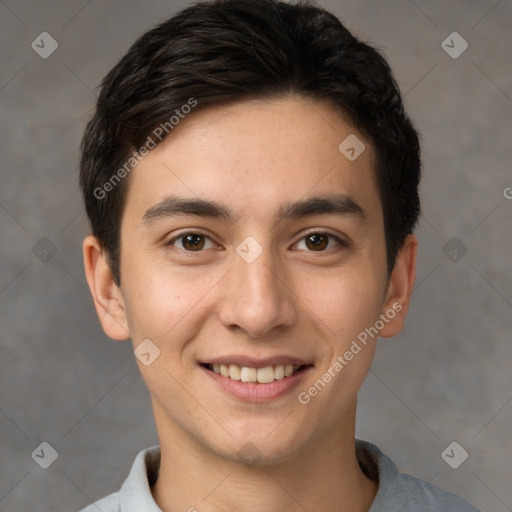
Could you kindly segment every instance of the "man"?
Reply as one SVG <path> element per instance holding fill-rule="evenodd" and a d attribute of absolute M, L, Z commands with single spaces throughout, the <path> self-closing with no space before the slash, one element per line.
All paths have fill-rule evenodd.
<path fill-rule="evenodd" d="M 305 511 L 311 512 L 468 511 L 477 510 L 460 498 L 413 477 L 399 473 L 391 460 L 372 444 L 355 439 L 356 395 L 369 369 L 378 337 L 393 337 L 402 330 L 415 279 L 417 240 L 413 233 L 419 214 L 420 153 L 417 135 L 404 111 L 398 88 L 384 59 L 372 48 L 353 37 L 330 12 L 305 3 L 293 5 L 273 0 L 226 0 L 195 4 L 143 35 L 104 79 L 96 111 L 83 136 L 80 182 L 92 230 L 83 245 L 86 275 L 105 334 L 116 340 L 132 339 L 139 368 L 151 395 L 159 445 L 140 452 L 122 489 L 86 509 L 107 511 Z"/>

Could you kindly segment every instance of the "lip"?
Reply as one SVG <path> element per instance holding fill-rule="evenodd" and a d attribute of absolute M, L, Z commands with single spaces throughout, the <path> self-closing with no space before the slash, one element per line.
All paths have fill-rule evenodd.
<path fill-rule="evenodd" d="M 257 358 L 244 355 L 229 355 L 227 356 L 221 356 L 198 362 L 202 365 L 207 364 L 223 364 L 225 365 L 234 364 L 240 367 L 263 368 L 267 366 L 284 365 L 291 364 L 301 366 L 313 365 L 312 361 L 308 361 L 291 355 L 280 355 L 270 356 L 263 358 Z"/>
<path fill-rule="evenodd" d="M 288 377 L 265 384 L 257 383 L 247 383 L 239 381 L 217 374 L 204 366 L 199 365 L 200 370 L 204 372 L 206 376 L 213 380 L 223 392 L 241 400 L 251 402 L 266 402 L 277 399 L 292 391 L 309 373 L 315 366 L 309 365 L 299 370 L 295 373 Z M 217 364 L 225 364 L 223 363 L 214 363 Z"/>

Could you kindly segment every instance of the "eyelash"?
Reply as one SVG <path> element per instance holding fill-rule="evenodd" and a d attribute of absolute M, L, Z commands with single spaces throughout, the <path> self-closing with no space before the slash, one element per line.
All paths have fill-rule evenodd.
<path fill-rule="evenodd" d="M 305 240 L 308 236 L 315 235 L 323 235 L 335 240 L 340 247 L 347 248 L 353 247 L 351 243 L 331 233 L 317 230 L 314 230 L 309 232 L 302 236 L 299 242 Z M 168 247 L 172 247 L 173 243 L 190 235 L 196 235 L 204 237 L 210 240 L 214 243 L 209 236 L 203 233 L 194 231 L 191 231 L 182 233 L 168 241 L 165 245 Z M 198 251 L 188 251 L 190 250 L 175 248 L 189 254 L 200 253 L 206 251 L 202 249 Z M 317 252 L 320 253 L 324 253 L 332 250 L 332 248 L 319 251 L 306 251 L 313 253 Z"/>

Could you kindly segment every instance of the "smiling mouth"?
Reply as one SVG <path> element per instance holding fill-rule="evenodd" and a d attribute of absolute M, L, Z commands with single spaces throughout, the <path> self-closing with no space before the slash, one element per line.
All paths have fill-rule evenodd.
<path fill-rule="evenodd" d="M 248 383 L 254 383 L 267 384 L 279 380 L 285 379 L 293 375 L 302 371 L 306 368 L 313 366 L 312 364 L 306 365 L 272 365 L 260 368 L 248 367 L 243 367 L 233 364 L 228 365 L 222 364 L 205 364 L 200 365 L 217 374 L 232 380 L 240 381 Z"/>

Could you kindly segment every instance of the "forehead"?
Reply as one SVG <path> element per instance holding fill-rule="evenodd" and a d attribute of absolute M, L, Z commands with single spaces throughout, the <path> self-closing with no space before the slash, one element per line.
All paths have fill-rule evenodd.
<path fill-rule="evenodd" d="M 327 102 L 292 96 L 270 101 L 245 101 L 226 106 L 209 107 L 193 113 L 180 122 L 166 139 L 154 149 L 132 170 L 124 214 L 142 218 L 146 211 L 170 195 L 222 200 L 224 204 L 230 204 L 238 218 L 258 216 L 262 218 L 282 215 L 283 206 L 304 197 L 340 193 L 365 205 L 370 217 L 380 214 L 380 204 L 373 168 L 374 158 L 372 148 L 339 111 Z M 354 159 L 347 158 L 347 144 L 362 152 Z"/>

